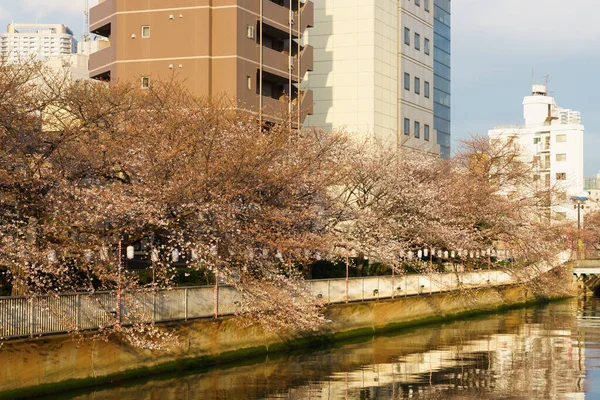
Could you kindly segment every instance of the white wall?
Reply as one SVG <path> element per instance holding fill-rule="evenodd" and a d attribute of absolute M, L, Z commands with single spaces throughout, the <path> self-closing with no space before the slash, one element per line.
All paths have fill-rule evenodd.
<path fill-rule="evenodd" d="M 424 8 L 424 0 L 418 8 L 412 0 L 315 0 L 315 27 L 308 30 L 306 40 L 315 50 L 314 69 L 308 76 L 308 86 L 314 93 L 314 114 L 308 117 L 305 123 L 327 129 L 345 128 L 359 139 L 374 137 L 392 146 L 397 146 L 403 141 L 410 139 L 406 144 L 416 148 L 429 148 L 439 153 L 439 148 L 433 126 L 433 1 L 427 13 Z M 420 139 L 403 137 L 403 115 L 411 119 L 411 132 L 414 128 L 414 121 L 419 121 L 421 125 Z M 405 71 L 411 74 L 411 92 L 403 90 L 403 78 Z M 405 25 L 411 30 L 411 46 L 404 45 L 403 35 Z M 421 95 L 414 94 L 414 76 L 421 78 Z M 430 126 L 430 142 L 423 142 L 423 131 L 425 124 Z M 414 49 L 414 32 L 420 33 L 420 50 Z M 430 99 L 424 97 L 424 81 L 430 84 Z M 424 53 L 424 38 L 429 38 L 430 55 Z"/>

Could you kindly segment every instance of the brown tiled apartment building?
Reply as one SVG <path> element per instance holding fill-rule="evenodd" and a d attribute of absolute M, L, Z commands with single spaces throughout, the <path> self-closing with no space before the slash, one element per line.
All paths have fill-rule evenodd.
<path fill-rule="evenodd" d="M 291 109 L 301 122 L 312 107 L 312 91 L 300 89 L 303 78 L 313 65 L 313 50 L 311 46 L 301 46 L 300 41 L 305 29 L 313 26 L 314 8 L 312 1 L 302 0 L 100 0 L 99 4 L 90 10 L 90 32 L 109 38 L 110 46 L 90 56 L 90 77 L 111 82 L 137 80 L 142 87 L 151 85 L 154 79 L 170 79 L 174 74 L 193 94 L 217 97 L 224 95 L 237 102 L 238 107 L 256 112 L 263 109 L 266 120 L 271 112 Z"/>

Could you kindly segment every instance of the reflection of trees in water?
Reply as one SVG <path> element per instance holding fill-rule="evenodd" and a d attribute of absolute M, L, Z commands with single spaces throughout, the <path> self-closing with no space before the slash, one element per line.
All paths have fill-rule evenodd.
<path fill-rule="evenodd" d="M 194 399 L 282 398 L 289 399 L 478 399 L 557 399 L 568 393 L 581 393 L 584 359 L 578 341 L 575 302 L 551 304 L 547 308 L 517 310 L 483 319 L 450 323 L 445 325 L 415 329 L 395 336 L 378 336 L 336 348 L 295 354 L 265 357 L 264 361 L 249 365 L 232 366 L 203 373 L 191 372 L 186 376 L 165 377 L 127 387 L 99 390 L 92 395 L 76 397 L 81 400 L 88 399 L 134 398 L 139 399 Z"/>

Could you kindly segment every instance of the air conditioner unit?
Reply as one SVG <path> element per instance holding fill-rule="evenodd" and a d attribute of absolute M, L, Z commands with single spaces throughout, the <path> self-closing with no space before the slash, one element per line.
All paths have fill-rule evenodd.
<path fill-rule="evenodd" d="M 254 39 L 255 35 L 255 30 L 254 26 L 250 25 L 248 26 L 247 27 L 247 37 L 250 39 Z"/>

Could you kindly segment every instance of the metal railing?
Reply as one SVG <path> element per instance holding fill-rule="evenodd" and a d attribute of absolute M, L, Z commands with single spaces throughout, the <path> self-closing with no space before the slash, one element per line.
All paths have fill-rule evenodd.
<path fill-rule="evenodd" d="M 0 339 L 8 339 L 104 328 L 116 323 L 126 325 L 135 322 L 162 322 L 232 315 L 241 310 L 241 298 L 234 286 L 224 285 L 218 288 L 217 297 L 213 286 L 190 287 L 153 291 L 123 292 L 119 297 L 116 292 L 72 293 L 31 297 L 0 297 Z M 453 291 L 468 288 L 505 285 L 514 283 L 519 279 L 503 271 L 478 271 L 477 272 L 386 276 L 342 279 L 313 280 L 307 281 L 315 296 L 328 304 L 386 299 Z M 117 307 L 117 297 L 122 303 Z"/>

